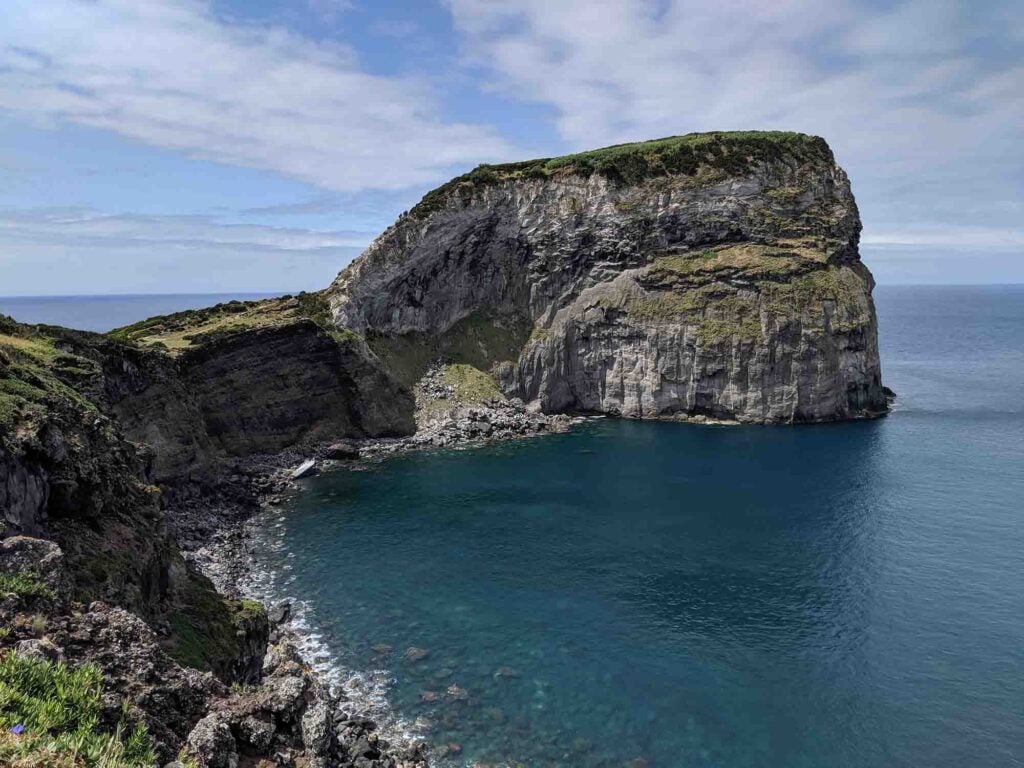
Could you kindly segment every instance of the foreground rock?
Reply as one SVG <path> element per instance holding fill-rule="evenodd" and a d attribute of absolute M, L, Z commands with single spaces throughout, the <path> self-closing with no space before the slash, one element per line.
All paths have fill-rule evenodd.
<path fill-rule="evenodd" d="M 146 737 L 163 761 L 171 761 L 183 750 L 201 766 L 232 765 L 252 759 L 284 766 L 423 765 L 422 752 L 373 740 L 372 760 L 360 749 L 373 723 L 353 723 L 289 644 L 288 633 L 271 627 L 262 605 L 217 590 L 178 546 L 200 545 L 254 510 L 263 491 L 288 486 L 255 468 L 241 467 L 231 452 L 356 435 L 412 432 L 413 400 L 396 388 L 396 400 L 377 409 L 362 402 L 351 377 L 356 374 L 385 396 L 393 383 L 367 353 L 361 363 L 333 381 L 320 404 L 295 396 L 279 379 L 288 366 L 329 366 L 344 363 L 349 337 L 336 338 L 304 317 L 215 338 L 223 350 L 256 352 L 255 341 L 290 333 L 301 340 L 291 361 L 281 349 L 274 381 L 259 388 L 246 376 L 203 363 L 206 379 L 201 389 L 189 384 L 200 351 L 192 358 L 97 335 L 46 327 L 20 325 L 0 316 L 0 499 L 3 503 L 3 535 L 0 544 L 0 653 L 98 669 L 104 692 L 100 730 L 113 735 L 124 718 L 145 728 Z M 204 410 L 220 398 L 237 399 L 255 410 L 240 420 L 220 419 Z M 178 510 L 205 510 L 193 520 Z M 287 421 L 292 433 L 282 433 L 277 426 Z M 332 404 L 349 403 L 340 415 Z"/>
<path fill-rule="evenodd" d="M 213 674 L 181 666 L 168 655 L 156 633 L 134 613 L 99 602 L 86 605 L 69 601 L 54 591 L 50 597 L 5 594 L 0 601 L 0 624 L 9 630 L 0 639 L 0 653 L 13 649 L 19 654 L 73 665 L 92 664 L 102 672 L 105 690 L 102 725 L 112 731 L 127 712 L 133 721 L 144 725 L 163 759 L 183 758 L 205 768 L 232 768 L 245 760 L 266 759 L 274 765 L 301 768 L 328 766 L 368 768 L 409 768 L 426 765 L 426 753 L 420 745 L 391 745 L 376 737 L 374 723 L 342 714 L 338 701 L 321 683 L 288 642 L 267 646 L 264 633 L 258 667 L 245 685 L 230 687 Z M 53 588 L 67 581 L 63 554 L 54 542 L 18 537 L 0 542 L 0 575 L 40 579 Z"/>

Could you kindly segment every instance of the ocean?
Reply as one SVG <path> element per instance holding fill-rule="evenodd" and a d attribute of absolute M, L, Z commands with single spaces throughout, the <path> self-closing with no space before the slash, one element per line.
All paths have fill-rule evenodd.
<path fill-rule="evenodd" d="M 106 332 L 153 316 L 206 307 L 232 300 L 253 300 L 270 297 L 277 294 L 251 293 L 220 293 L 216 294 L 189 294 L 27 297 L 0 297 L 0 312 L 24 323 L 58 325 L 87 331 Z"/>
<path fill-rule="evenodd" d="M 349 686 L 375 694 L 400 725 L 438 745 L 442 765 L 788 768 L 999 767 L 1024 765 L 1024 287 L 882 287 L 877 290 L 884 383 L 898 393 L 893 414 L 877 421 L 791 427 L 726 427 L 610 420 L 592 421 L 565 434 L 471 449 L 415 453 L 312 479 L 290 506 L 261 520 L 256 571 L 269 595 L 304 600 L 303 618 L 321 656 Z"/>

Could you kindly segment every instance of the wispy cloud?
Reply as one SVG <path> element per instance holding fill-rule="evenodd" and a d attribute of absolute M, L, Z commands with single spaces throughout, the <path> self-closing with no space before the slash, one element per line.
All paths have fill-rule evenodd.
<path fill-rule="evenodd" d="M 158 246 L 197 249 L 228 246 L 251 250 L 266 249 L 273 251 L 311 251 L 341 247 L 365 248 L 375 233 L 352 231 L 323 231 L 249 224 L 221 223 L 211 216 L 188 215 L 107 215 L 84 209 L 31 209 L 0 211 L 0 242 L 32 242 L 76 248 Z"/>
<path fill-rule="evenodd" d="M 560 134 L 575 148 L 698 130 L 769 128 L 798 130 L 826 136 L 851 175 L 862 206 L 871 217 L 889 222 L 932 215 L 943 222 L 987 199 L 1019 199 L 1024 189 L 1024 154 L 1018 150 L 1024 118 L 1024 68 L 1019 41 L 1014 41 L 1013 5 L 1005 0 L 976 3 L 953 0 L 902 0 L 884 9 L 863 0 L 755 2 L 735 0 L 708 3 L 662 0 L 445 0 L 465 41 L 466 58 L 484 74 L 491 88 L 509 97 L 552 106 Z M 1008 223 L 989 211 L 980 211 L 981 223 Z"/>
<path fill-rule="evenodd" d="M 224 223 L 211 216 L 181 216 L 107 215 L 86 209 L 54 209 L 0 210 L 0 294 L 17 295 L 137 292 L 203 292 L 222 288 L 241 291 L 285 291 L 321 288 L 371 240 L 372 233 L 353 231 L 321 231 L 287 227 Z"/>
<path fill-rule="evenodd" d="M 65 122 L 114 131 L 127 137 L 213 161 L 276 171 L 332 190 L 395 189 L 437 181 L 456 168 L 508 153 L 507 143 L 486 126 L 443 120 L 429 83 L 412 77 L 380 77 L 362 70 L 354 50 L 340 43 L 317 43 L 279 28 L 233 25 L 214 16 L 206 4 L 197 0 L 9 0 L 0 31 L 0 108 L 36 119 Z M 346 3 L 318 1 L 323 11 L 341 11 Z"/>
<path fill-rule="evenodd" d="M 1024 229 L 1008 227 L 983 227 L 965 225 L 953 226 L 912 227 L 900 230 L 883 230 L 866 232 L 862 238 L 862 246 L 873 247 L 947 248 L 954 249 L 1024 249 Z"/>

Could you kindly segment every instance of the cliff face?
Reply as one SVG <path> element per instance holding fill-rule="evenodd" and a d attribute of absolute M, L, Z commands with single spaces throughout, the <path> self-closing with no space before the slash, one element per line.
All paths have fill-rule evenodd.
<path fill-rule="evenodd" d="M 412 396 L 394 381 L 355 335 L 331 332 L 298 310 L 298 300 L 284 299 L 153 319 L 112 337 L 52 327 L 23 325 L 0 316 L 0 505 L 3 515 L 0 537 L 19 535 L 54 539 L 66 556 L 74 596 L 82 601 L 103 600 L 130 608 L 149 620 L 167 622 L 173 629 L 170 644 L 190 662 L 233 678 L 239 649 L 254 632 L 238 632 L 231 615 L 234 606 L 221 600 L 208 580 L 187 567 L 165 527 L 161 497 L 218 491 L 220 473 L 230 470 L 232 458 L 330 439 L 411 433 L 414 429 Z M 131 334 L 146 334 L 148 345 L 132 343 Z"/>
<path fill-rule="evenodd" d="M 491 371 L 506 394 L 519 397 L 546 412 L 587 411 L 634 417 L 701 416 L 762 423 L 831 420 L 879 414 L 887 409 L 879 367 L 872 277 L 857 255 L 860 221 L 848 180 L 822 139 L 794 134 L 752 133 L 694 135 L 548 160 L 481 168 L 438 189 L 378 238 L 363 255 L 338 276 L 328 292 L 334 323 L 363 335 L 400 378 L 415 380 L 433 354 Z"/>
<path fill-rule="evenodd" d="M 414 427 L 412 396 L 387 373 L 358 336 L 329 330 L 310 314 L 320 301 L 316 296 L 219 307 L 150 320 L 109 336 L 17 323 L 0 315 L 0 624 L 0 656 L 93 665 L 102 676 L 103 696 L 97 722 L 86 725 L 120 740 L 124 722 L 146 726 L 144 738 L 166 763 L 183 747 L 197 765 L 235 765 L 240 749 L 251 763 L 272 755 L 281 765 L 354 764 L 335 732 L 330 694 L 286 645 L 268 646 L 271 625 L 261 605 L 221 595 L 182 555 L 166 521 L 164 500 L 171 496 L 215 507 L 222 493 L 251 501 L 244 487 L 222 479 L 237 469 L 234 457 L 337 438 L 411 433 Z M 372 726 L 345 721 L 336 726 L 355 745 Z M 45 726 L 30 722 L 25 731 L 40 736 Z"/>
<path fill-rule="evenodd" d="M 130 438 L 151 447 L 155 454 L 153 475 L 157 482 L 177 482 L 185 479 L 208 480 L 222 458 L 274 452 L 290 447 L 344 437 L 362 438 L 412 434 L 415 428 L 412 395 L 393 379 L 358 336 L 328 330 L 322 316 L 327 307 L 317 295 L 245 303 L 236 302 L 207 309 L 154 318 L 113 333 L 117 338 L 149 349 L 149 359 L 158 361 L 144 366 L 127 365 L 111 377 L 119 383 L 111 407 Z"/>

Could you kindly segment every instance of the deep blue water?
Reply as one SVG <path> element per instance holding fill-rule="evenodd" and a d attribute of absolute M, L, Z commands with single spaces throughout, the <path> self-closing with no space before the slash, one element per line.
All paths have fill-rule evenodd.
<path fill-rule="evenodd" d="M 275 570 L 274 590 L 310 599 L 309 622 L 335 657 L 353 669 L 386 670 L 391 706 L 404 721 L 426 718 L 433 743 L 460 742 L 459 763 L 519 761 L 528 766 L 619 766 L 641 757 L 653 768 L 692 766 L 808 768 L 979 767 L 1024 766 L 1024 288 L 885 288 L 877 289 L 885 383 L 900 394 L 894 414 L 876 422 L 749 429 L 600 420 L 563 435 L 470 450 L 421 453 L 315 479 L 291 507 L 267 521 L 261 564 Z M 104 328 L 219 299 L 206 296 L 124 304 L 61 305 L 34 316 L 0 299 L 0 310 L 22 319 Z M 414 664 L 401 655 L 411 645 L 429 652 Z M 455 683 L 469 701 L 451 701 L 444 691 Z M 439 701 L 421 701 L 424 691 L 438 692 Z"/>
<path fill-rule="evenodd" d="M 207 307 L 230 300 L 250 300 L 264 298 L 274 294 L 225 293 L 221 294 L 191 294 L 80 296 L 0 297 L 0 314 L 6 314 L 21 322 L 50 324 L 91 331 L 104 332 L 154 316 L 191 309 Z"/>
<path fill-rule="evenodd" d="M 1024 287 L 1006 288 L 879 288 L 878 293 L 885 382 L 900 394 L 895 414 L 875 422 L 776 428 L 713 427 L 606 420 L 557 436 L 471 450 L 422 453 L 316 479 L 267 534 L 285 545 L 262 556 L 280 575 L 277 588 L 311 600 L 311 621 L 333 653 L 355 669 L 385 668 L 394 681 L 388 698 L 404 720 L 428 719 L 433 743 L 460 743 L 459 763 L 519 761 L 526 765 L 618 766 L 641 757 L 651 766 L 798 767 L 1005 766 L 1024 763 Z M 444 692 L 452 683 L 468 693 L 468 702 L 451 701 Z M 412 645 L 430 653 L 414 664 L 401 656 Z M 440 701 L 421 701 L 424 691 L 438 692 Z"/>

